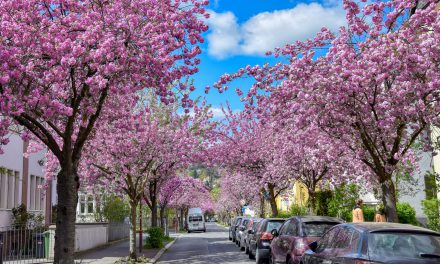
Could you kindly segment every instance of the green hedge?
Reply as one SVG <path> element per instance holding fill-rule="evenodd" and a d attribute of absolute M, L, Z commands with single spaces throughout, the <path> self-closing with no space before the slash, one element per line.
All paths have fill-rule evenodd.
<path fill-rule="evenodd" d="M 408 224 L 418 225 L 418 222 L 416 218 L 416 213 L 414 208 L 412 207 L 407 203 L 397 203 L 397 211 L 399 222 L 399 223 L 403 223 Z"/>
<path fill-rule="evenodd" d="M 440 232 L 440 200 L 438 199 L 430 199 L 428 200 L 424 200 L 422 201 L 423 209 L 424 212 L 427 217 L 427 227 L 431 229 Z"/>

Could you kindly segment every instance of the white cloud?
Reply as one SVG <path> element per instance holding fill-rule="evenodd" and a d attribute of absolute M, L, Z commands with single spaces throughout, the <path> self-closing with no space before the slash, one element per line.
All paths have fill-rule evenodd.
<path fill-rule="evenodd" d="M 240 30 L 235 15 L 231 12 L 221 13 L 221 14 L 210 11 L 210 18 L 208 19 L 208 23 L 211 29 L 211 33 L 207 37 L 209 45 L 208 52 L 211 55 L 218 58 L 224 58 L 229 54 L 233 54 L 238 52 L 239 48 L 239 43 L 241 38 L 240 34 Z"/>
<path fill-rule="evenodd" d="M 210 108 L 210 110 L 212 113 L 213 114 L 213 118 L 224 118 L 225 116 L 225 115 L 222 110 L 221 108 L 217 108 L 213 107 L 215 108 Z"/>
<path fill-rule="evenodd" d="M 266 51 L 270 51 L 277 47 L 281 47 L 288 43 L 292 43 L 297 40 L 301 41 L 312 37 L 325 26 L 331 30 L 335 31 L 341 26 L 346 24 L 345 19 L 345 13 L 341 6 L 332 4 L 329 0 L 324 6 L 318 3 L 302 4 L 297 5 L 291 9 L 279 10 L 271 12 L 263 12 L 252 17 L 239 26 L 236 16 L 232 12 L 220 13 L 216 13 L 210 10 L 211 17 L 208 21 L 211 31 L 208 36 L 208 53 L 213 56 L 221 59 L 229 56 L 238 55 L 263 55 Z"/>

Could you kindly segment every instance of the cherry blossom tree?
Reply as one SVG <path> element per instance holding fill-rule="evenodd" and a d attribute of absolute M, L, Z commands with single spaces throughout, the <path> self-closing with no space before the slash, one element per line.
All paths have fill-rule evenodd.
<path fill-rule="evenodd" d="M 78 167 L 85 144 L 109 98 L 117 94 L 127 95 L 144 88 L 155 88 L 158 95 L 166 98 L 170 95 L 169 84 L 197 71 L 199 48 L 193 45 L 202 41 L 200 34 L 207 28 L 199 18 L 206 14 L 201 5 L 207 2 L 189 1 L 145 1 L 112 0 L 108 1 L 44 0 L 6 0 L 0 2 L 0 56 L 2 63 L 0 70 L 0 92 L 1 136 L 5 136 L 7 127 L 13 123 L 23 126 L 46 146 L 58 160 L 61 168 L 57 176 L 58 210 L 54 263 L 73 263 L 75 214 L 79 184 Z"/>
<path fill-rule="evenodd" d="M 277 196 L 283 191 L 290 187 L 292 183 L 287 177 L 283 177 L 276 171 L 267 169 L 273 161 L 273 144 L 274 136 L 271 129 L 258 119 L 254 113 L 245 111 L 234 113 L 228 108 L 225 112 L 225 120 L 217 127 L 215 141 L 211 149 L 213 160 L 219 166 L 223 166 L 234 172 L 232 175 L 239 177 L 235 180 L 244 184 L 248 184 L 252 186 L 261 193 L 261 197 L 268 197 L 269 202 L 271 207 L 272 215 L 278 215 L 278 210 L 276 202 Z M 261 210 L 265 205 L 261 204 Z M 259 211 L 263 214 L 263 210 Z"/>
<path fill-rule="evenodd" d="M 277 50 L 275 56 L 285 56 L 288 63 L 279 63 L 273 66 L 268 65 L 249 67 L 240 70 L 235 74 L 223 76 L 214 86 L 222 90 L 227 89 L 226 84 L 235 78 L 247 75 L 255 77 L 256 82 L 243 98 L 248 104 L 248 110 L 257 101 L 258 109 L 263 109 L 279 117 L 279 122 L 283 122 L 284 117 L 295 119 L 298 127 L 303 127 L 311 123 L 316 123 L 320 129 L 334 139 L 336 144 L 341 144 L 351 151 L 353 157 L 363 162 L 372 173 L 372 181 L 380 184 L 388 221 L 397 222 L 395 185 L 392 178 L 397 168 L 411 161 L 411 148 L 417 140 L 424 141 L 423 132 L 432 123 L 438 123 L 440 109 L 439 96 L 440 74 L 439 70 L 440 54 L 438 49 L 440 38 L 440 12 L 438 8 L 438 1 L 415 1 L 405 0 L 367 3 L 344 0 L 344 7 L 347 13 L 347 27 L 342 27 L 336 35 L 324 28 L 314 39 L 296 43 Z M 262 96 L 257 90 L 264 90 L 268 96 Z M 317 53 L 326 49 L 325 55 Z M 287 109 L 280 108 L 283 104 Z"/>

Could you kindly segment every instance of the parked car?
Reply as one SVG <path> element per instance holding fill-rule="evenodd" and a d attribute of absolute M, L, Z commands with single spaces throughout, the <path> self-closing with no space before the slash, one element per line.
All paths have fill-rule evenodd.
<path fill-rule="evenodd" d="M 277 218 L 267 218 L 262 220 L 259 224 L 258 228 L 254 236 L 250 238 L 249 245 L 249 258 L 253 259 L 254 258 L 256 259 L 256 263 L 259 264 L 267 262 L 269 260 L 270 252 L 270 244 L 273 238 L 271 231 L 275 229 L 278 230 L 280 226 L 284 223 L 285 219 Z"/>
<path fill-rule="evenodd" d="M 356 264 L 360 263 L 367 264 L 429 264 L 440 263 L 440 233 L 427 229 L 410 225 L 393 223 L 351 223 L 338 225 L 329 230 L 320 240 L 314 242 L 309 245 L 310 249 L 306 251 L 300 263 L 304 264 L 327 263 Z"/>
<path fill-rule="evenodd" d="M 243 218 L 240 224 L 237 228 L 236 233 L 236 242 L 237 246 L 241 248 L 240 241 L 241 243 L 241 238 L 243 234 L 243 233 L 247 227 L 247 226 L 251 219 L 249 218 Z"/>
<path fill-rule="evenodd" d="M 230 239 L 231 240 L 234 242 L 237 240 L 235 240 L 236 236 L 236 231 L 239 225 L 240 225 L 243 218 L 242 216 L 235 217 L 232 221 L 231 225 L 229 229 L 229 233 Z"/>
<path fill-rule="evenodd" d="M 343 221 L 337 218 L 320 216 L 296 216 L 290 218 L 284 222 L 279 231 L 275 230 L 271 233 L 274 237 L 271 243 L 271 259 L 273 263 L 279 263 L 298 264 L 305 250 L 308 249 L 308 245 L 312 242 L 317 240 L 323 235 L 332 227 L 343 222 Z"/>
<path fill-rule="evenodd" d="M 264 219 L 260 218 L 257 218 L 258 222 L 254 222 L 253 226 L 252 224 L 252 229 L 248 230 L 247 235 L 245 250 L 245 253 L 248 254 L 250 259 L 254 259 L 254 255 L 252 255 L 251 250 L 251 243 L 255 243 L 256 239 L 255 238 L 257 232 L 260 225 Z"/>
<path fill-rule="evenodd" d="M 239 242 L 240 248 L 240 249 L 245 251 L 246 254 L 250 253 L 249 252 L 248 241 L 249 235 L 249 231 L 251 231 L 254 225 L 256 225 L 263 219 L 261 218 L 251 218 L 249 222 L 247 223 L 246 227 L 241 236 L 240 243 Z"/>

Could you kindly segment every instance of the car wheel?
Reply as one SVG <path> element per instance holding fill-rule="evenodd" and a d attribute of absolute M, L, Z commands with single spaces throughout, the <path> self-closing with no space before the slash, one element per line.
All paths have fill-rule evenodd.
<path fill-rule="evenodd" d="M 244 251 L 245 248 L 241 242 L 239 246 L 240 250 L 240 251 Z"/>
<path fill-rule="evenodd" d="M 186 232 L 191 233 L 191 231 L 189 230 Z"/>
<path fill-rule="evenodd" d="M 249 258 L 250 259 L 255 259 L 255 257 L 252 251 L 253 250 L 249 250 L 249 256 L 248 254 Z"/>
<path fill-rule="evenodd" d="M 271 253 L 269 256 L 268 262 L 269 264 L 273 264 L 274 262 L 273 261 L 273 257 Z"/>
<path fill-rule="evenodd" d="M 233 236 L 232 238 L 232 242 L 235 242 L 235 238 Z"/>

